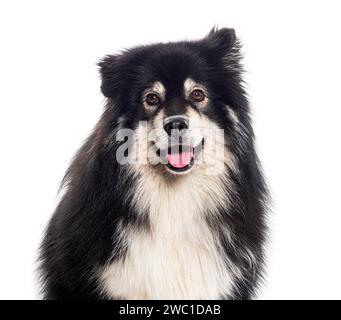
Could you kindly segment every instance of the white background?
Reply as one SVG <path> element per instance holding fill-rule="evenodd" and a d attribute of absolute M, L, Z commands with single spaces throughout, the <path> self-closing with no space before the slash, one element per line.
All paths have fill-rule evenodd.
<path fill-rule="evenodd" d="M 103 103 L 96 63 L 101 56 L 138 44 L 185 39 L 197 39 L 207 34 L 213 25 L 234 27 L 244 44 L 245 62 L 258 148 L 274 198 L 273 212 L 270 216 L 271 233 L 269 242 L 266 284 L 262 288 L 259 295 L 260 299 L 294 299 L 341 298 L 341 210 L 340 201 L 341 129 L 340 78 L 341 74 L 340 11 L 336 1 L 174 1 L 58 1 L 2 1 L 0 5 L 0 139 L 1 143 L 0 174 L 0 299 L 35 299 L 39 297 L 35 274 L 37 251 L 44 228 L 57 202 L 57 189 L 72 156 L 94 126 L 102 111 Z"/>

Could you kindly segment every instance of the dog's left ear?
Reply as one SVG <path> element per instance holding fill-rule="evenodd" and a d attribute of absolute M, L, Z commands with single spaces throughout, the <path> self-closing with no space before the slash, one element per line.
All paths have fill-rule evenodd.
<path fill-rule="evenodd" d="M 124 76 L 124 71 L 122 70 L 121 55 L 108 55 L 103 58 L 98 64 L 101 77 L 102 81 L 101 86 L 101 90 L 104 95 L 109 98 L 112 98 L 119 95 L 121 90 L 123 86 Z"/>
<path fill-rule="evenodd" d="M 206 43 L 212 55 L 219 57 L 223 57 L 229 54 L 230 51 L 233 50 L 238 42 L 235 31 L 234 29 L 227 28 L 217 29 L 215 26 L 204 39 L 203 39 Z"/>

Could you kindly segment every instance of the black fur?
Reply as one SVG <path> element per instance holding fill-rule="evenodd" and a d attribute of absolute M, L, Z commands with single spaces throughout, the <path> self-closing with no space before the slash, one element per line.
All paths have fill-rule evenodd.
<path fill-rule="evenodd" d="M 199 41 L 188 41 L 137 47 L 117 55 L 105 57 L 99 64 L 102 78 L 101 90 L 107 98 L 106 108 L 98 124 L 86 142 L 78 152 L 66 174 L 63 182 L 66 191 L 49 224 L 41 248 L 41 275 L 43 286 L 44 297 L 48 299 L 98 299 L 107 297 L 100 292 L 96 269 L 111 260 L 123 258 L 127 249 L 116 242 L 115 235 L 118 221 L 123 221 L 125 225 L 134 225 L 138 228 L 148 228 L 148 219 L 137 213 L 135 208 L 129 206 L 128 191 L 134 184 L 134 178 L 115 160 L 115 151 L 118 146 L 113 134 L 119 116 L 126 115 L 125 128 L 135 128 L 138 120 L 148 120 L 151 115 L 144 112 L 141 106 L 141 92 L 155 80 L 161 80 L 175 97 L 184 79 L 189 76 L 202 82 L 208 87 L 214 107 L 206 111 L 208 116 L 225 130 L 231 152 L 236 156 L 238 173 L 230 172 L 234 185 L 234 191 L 230 197 L 233 209 L 227 213 L 221 212 L 218 219 L 207 220 L 213 232 L 220 234 L 221 227 L 228 225 L 236 240 L 235 246 L 231 246 L 225 238 L 221 237 L 224 248 L 230 259 L 243 270 L 243 276 L 233 293 L 221 298 L 238 299 L 249 299 L 254 292 L 262 273 L 263 259 L 263 244 L 266 230 L 264 219 L 267 197 L 267 192 L 254 146 L 254 137 L 251 125 L 247 98 L 243 87 L 240 49 L 240 45 L 233 30 L 229 29 L 211 30 L 210 35 Z M 232 129 L 233 125 L 226 115 L 225 105 L 229 105 L 238 117 L 243 129 L 243 134 Z M 252 268 L 240 253 L 244 247 L 250 248 L 258 261 L 257 266 Z"/>

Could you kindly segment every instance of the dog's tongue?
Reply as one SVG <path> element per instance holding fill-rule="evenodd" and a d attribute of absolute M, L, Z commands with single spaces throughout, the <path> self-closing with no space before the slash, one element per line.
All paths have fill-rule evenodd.
<path fill-rule="evenodd" d="M 167 155 L 167 160 L 173 167 L 178 168 L 183 168 L 190 164 L 191 160 L 193 156 L 193 152 L 189 151 L 188 152 L 174 153 L 175 154 L 169 153 Z"/>

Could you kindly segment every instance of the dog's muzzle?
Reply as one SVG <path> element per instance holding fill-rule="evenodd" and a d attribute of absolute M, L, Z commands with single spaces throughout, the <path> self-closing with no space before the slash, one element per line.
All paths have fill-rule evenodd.
<path fill-rule="evenodd" d="M 186 116 L 172 116 L 166 118 L 164 121 L 164 129 L 168 136 L 168 148 L 162 149 L 158 149 L 157 153 L 161 159 L 161 161 L 171 173 L 180 174 L 188 173 L 192 168 L 194 166 L 195 160 L 198 156 L 203 146 L 204 140 L 202 139 L 200 143 L 194 146 L 189 133 L 189 122 Z"/>

